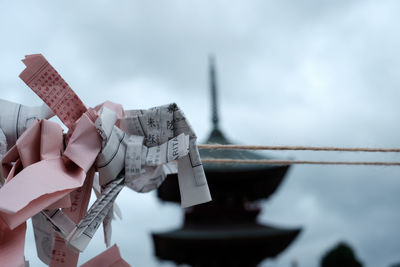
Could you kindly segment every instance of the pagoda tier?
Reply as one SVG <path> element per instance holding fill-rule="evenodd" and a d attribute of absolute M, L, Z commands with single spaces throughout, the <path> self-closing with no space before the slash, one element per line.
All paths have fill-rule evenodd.
<path fill-rule="evenodd" d="M 255 266 L 265 258 L 272 258 L 276 256 L 289 246 L 302 230 L 298 229 L 283 229 L 276 227 L 258 224 L 257 217 L 261 210 L 256 201 L 267 198 L 274 193 L 281 183 L 290 166 L 281 166 L 250 164 L 237 165 L 227 164 L 204 164 L 204 168 L 207 178 L 213 201 L 192 207 L 185 210 L 184 224 L 182 228 L 164 233 L 153 233 L 153 239 L 156 256 L 161 259 L 173 261 L 178 264 L 186 263 L 195 266 Z M 256 153 L 245 151 L 200 149 L 201 158 L 227 158 L 266 159 Z M 158 190 L 158 196 L 161 200 L 179 203 L 180 197 L 177 179 L 176 175 L 169 175 Z M 214 130 L 206 143 L 216 143 L 229 144 L 227 140 L 219 130 Z"/>
<path fill-rule="evenodd" d="M 276 256 L 286 248 L 296 237 L 300 231 L 299 229 L 291 230 L 282 229 L 274 227 L 261 225 L 256 223 L 235 223 L 237 224 L 215 225 L 193 224 L 185 225 L 179 229 L 164 233 L 157 234 L 153 234 L 153 238 L 155 246 L 155 252 L 158 258 L 165 260 L 171 260 L 178 264 L 188 264 L 194 266 L 255 266 L 265 258 L 272 258 Z"/>
<path fill-rule="evenodd" d="M 255 266 L 264 259 L 275 257 L 289 246 L 300 233 L 301 229 L 284 229 L 274 226 L 261 225 L 256 220 L 261 210 L 258 200 L 267 199 L 274 193 L 282 182 L 290 166 L 283 166 L 252 164 L 204 164 L 204 168 L 213 201 L 185 209 L 184 225 L 178 229 L 162 233 L 153 233 L 155 253 L 159 259 L 173 261 L 178 264 L 189 264 L 193 266 Z M 228 144 L 230 143 L 219 129 L 216 99 L 215 69 L 212 61 L 210 71 L 213 106 L 212 121 L 214 127 L 206 143 Z M 267 159 L 264 155 L 249 151 L 200 149 L 201 158 L 260 159 Z M 169 175 L 157 191 L 158 198 L 163 201 L 180 203 L 180 196 L 177 175 Z"/>

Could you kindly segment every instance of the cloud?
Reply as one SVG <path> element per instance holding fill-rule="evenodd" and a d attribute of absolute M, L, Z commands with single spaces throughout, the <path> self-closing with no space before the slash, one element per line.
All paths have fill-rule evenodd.
<path fill-rule="evenodd" d="M 207 75 L 207 57 L 212 51 L 217 57 L 221 125 L 229 138 L 241 144 L 360 146 L 375 147 L 398 147 L 400 132 L 398 121 L 399 80 L 397 76 L 400 66 L 399 38 L 397 33 L 399 3 L 395 1 L 264 1 L 168 1 L 158 2 L 120 1 L 116 3 L 104 1 L 58 2 L 41 0 L 34 2 L 0 2 L 0 86 L 3 98 L 33 105 L 41 102 L 17 77 L 24 66 L 19 60 L 26 54 L 42 52 L 89 107 L 108 99 L 119 102 L 129 109 L 145 108 L 175 101 L 182 107 L 201 140 L 205 140 L 210 128 L 209 97 Z M 317 266 L 321 255 L 342 238 L 355 247 L 357 255 L 369 266 L 382 266 L 398 261 L 399 236 L 397 227 L 400 221 L 396 204 L 400 201 L 400 180 L 394 167 L 293 166 L 284 183 L 271 199 L 262 203 L 264 211 L 259 221 L 289 227 L 301 226 L 305 228 L 299 239 L 285 252 L 273 261 L 264 262 L 262 266 L 287 266 L 295 257 L 302 266 Z M 160 204 L 153 194 L 138 197 L 134 192 L 124 191 L 118 200 L 125 217 L 123 221 L 115 223 L 114 238 L 126 258 L 134 265 L 158 266 L 157 261 L 152 256 L 150 232 L 165 227 L 177 227 L 182 216 L 178 207 Z M 303 159 L 346 160 L 399 160 L 398 155 L 376 154 L 284 152 L 270 155 Z M 103 251 L 101 230 L 81 258 L 85 260 Z M 32 237 L 27 238 L 26 255 L 36 265 Z"/>

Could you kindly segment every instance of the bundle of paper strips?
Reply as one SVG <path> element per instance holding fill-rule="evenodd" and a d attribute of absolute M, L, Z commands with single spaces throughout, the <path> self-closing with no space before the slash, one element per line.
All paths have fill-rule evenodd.
<path fill-rule="evenodd" d="M 156 107 L 146 110 L 124 110 L 121 105 L 107 101 L 93 108 L 87 108 L 64 80 L 41 54 L 26 56 L 23 61 L 27 68 L 19 76 L 45 103 L 39 107 L 29 107 L 0 99 L 0 155 L 1 161 L 0 216 L 0 266 L 26 266 L 24 251 L 26 221 L 31 217 L 33 226 L 38 256 L 45 264 L 52 266 L 76 266 L 80 252 L 84 251 L 102 221 L 106 246 L 110 246 L 111 234 L 111 222 L 114 212 L 118 215 L 119 211 L 114 202 L 121 189 L 126 186 L 137 192 L 146 192 L 156 189 L 163 181 L 166 175 L 177 172 L 183 208 L 210 201 L 211 198 L 196 143 L 196 136 L 181 110 L 174 104 Z M 128 266 L 120 257 L 117 248 L 113 247 L 105 252 L 113 256 L 120 266 Z M 58 123 L 47 120 L 56 114 L 68 129 L 66 135 Z M 88 208 L 92 187 L 98 199 Z M 95 263 L 91 265 L 90 261 L 83 266 L 98 266 Z"/>

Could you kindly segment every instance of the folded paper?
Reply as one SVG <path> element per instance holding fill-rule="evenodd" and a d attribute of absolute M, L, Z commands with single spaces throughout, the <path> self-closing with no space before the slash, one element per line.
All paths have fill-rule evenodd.
<path fill-rule="evenodd" d="M 100 254 L 87 262 L 84 264 L 80 266 L 83 267 L 100 267 L 98 266 L 107 267 L 130 267 L 130 266 L 127 262 L 123 260 L 120 254 L 118 247 L 114 245 L 105 251 Z"/>
<path fill-rule="evenodd" d="M 183 208 L 210 201 L 211 197 L 196 144 L 196 136 L 185 116 L 175 103 L 145 110 L 124 110 L 122 105 L 107 101 L 93 108 L 87 108 L 71 88 L 41 54 L 26 56 L 23 62 L 27 67 L 19 76 L 45 103 L 39 107 L 29 107 L 0 99 L 0 156 L 1 160 L 0 199 L 0 262 L 5 266 L 24 266 L 23 248 L 25 240 L 26 220 L 32 218 L 38 256 L 45 264 L 55 267 L 63 266 L 68 267 L 77 265 L 79 253 L 85 250 L 99 226 L 103 223 L 105 243 L 109 247 L 111 240 L 111 221 L 115 211 L 120 218 L 120 211 L 114 202 L 122 188 L 126 186 L 137 192 L 148 192 L 157 188 L 168 174 L 177 172 Z M 82 266 L 100 266 L 96 263 L 109 258 L 109 266 L 130 266 L 120 258 L 118 247 L 114 246 Z M 54 114 L 69 128 L 65 135 L 61 126 L 49 120 Z M 88 210 L 88 205 L 92 186 L 98 198 Z"/>

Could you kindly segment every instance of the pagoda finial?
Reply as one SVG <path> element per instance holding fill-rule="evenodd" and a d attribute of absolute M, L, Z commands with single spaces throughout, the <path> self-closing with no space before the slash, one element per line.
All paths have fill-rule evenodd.
<path fill-rule="evenodd" d="M 217 95 L 217 88 L 216 75 L 215 58 L 213 54 L 212 53 L 209 57 L 209 71 L 210 87 L 211 91 L 212 111 L 212 117 L 213 127 L 214 129 L 218 129 L 218 124 L 219 120 L 218 116 Z"/>

